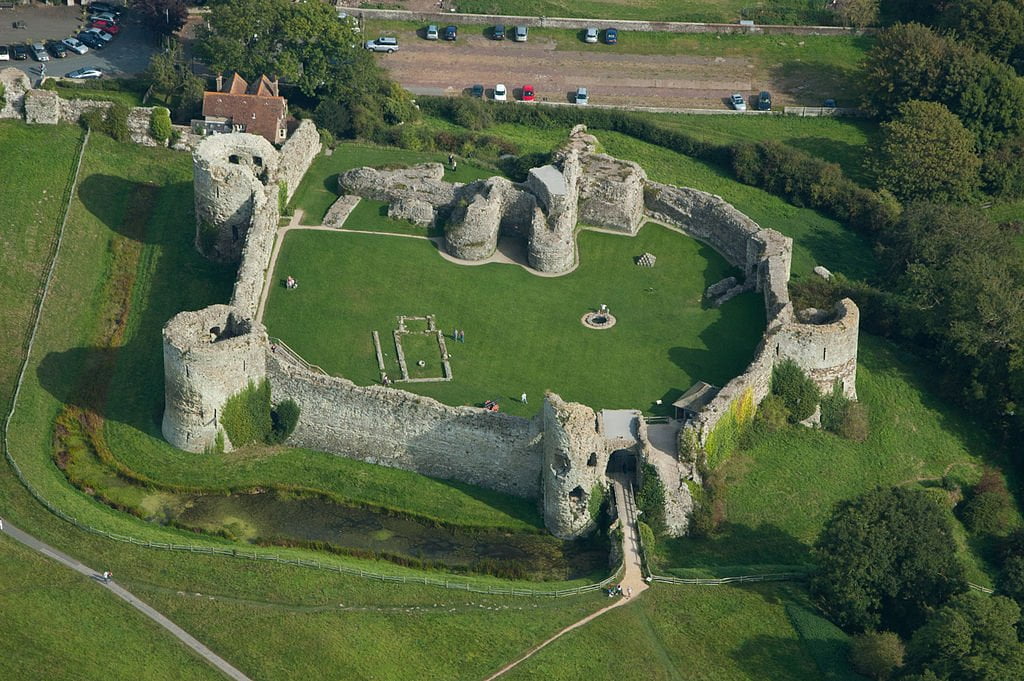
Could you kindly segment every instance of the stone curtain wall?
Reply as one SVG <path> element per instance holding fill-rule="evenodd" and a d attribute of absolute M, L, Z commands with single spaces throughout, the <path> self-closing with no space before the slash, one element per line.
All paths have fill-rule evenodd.
<path fill-rule="evenodd" d="M 286 183 L 287 199 L 290 200 L 313 161 L 320 152 L 322 148 L 318 130 L 312 120 L 307 119 L 302 121 L 281 148 L 277 180 Z"/>
<path fill-rule="evenodd" d="M 280 218 L 276 185 L 271 185 L 253 195 L 253 216 L 241 255 L 241 261 L 231 299 L 231 304 L 241 310 L 246 315 L 254 318 L 257 314 L 259 304 L 269 271 L 273 248 Z"/>
<path fill-rule="evenodd" d="M 0 119 L 21 119 L 23 115 L 23 104 L 25 95 L 31 88 L 31 82 L 25 73 L 19 69 L 13 68 L 0 69 L 0 84 L 4 84 L 6 104 L 0 110 Z"/>
<path fill-rule="evenodd" d="M 492 413 L 476 408 L 446 406 L 432 399 L 399 390 L 377 386 L 362 387 L 342 378 L 325 376 L 294 365 L 272 350 L 268 350 L 267 369 L 274 402 L 288 398 L 297 401 L 301 410 L 299 424 L 289 440 L 290 445 L 330 452 L 371 463 L 409 470 L 436 478 L 451 479 L 529 498 L 537 497 L 541 473 L 541 428 L 537 419 L 529 420 L 503 413 Z"/>

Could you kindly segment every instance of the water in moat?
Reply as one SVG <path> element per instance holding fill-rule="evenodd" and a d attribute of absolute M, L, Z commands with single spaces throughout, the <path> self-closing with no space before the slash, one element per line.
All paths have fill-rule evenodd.
<path fill-rule="evenodd" d="M 407 516 L 395 515 L 372 509 L 345 506 L 322 497 L 292 498 L 269 492 L 258 494 L 191 496 L 174 519 L 178 525 L 208 532 L 225 532 L 237 538 L 259 543 L 306 545 L 324 544 L 343 553 L 384 558 L 462 571 L 483 572 L 534 579 L 569 579 L 596 574 L 606 569 L 608 564 L 608 543 L 601 538 L 565 542 L 545 533 L 536 534 L 478 529 L 467 530 L 442 527 Z"/>

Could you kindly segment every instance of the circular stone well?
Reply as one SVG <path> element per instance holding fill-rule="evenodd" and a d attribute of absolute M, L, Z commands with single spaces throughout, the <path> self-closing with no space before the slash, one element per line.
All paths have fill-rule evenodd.
<path fill-rule="evenodd" d="M 613 327 L 616 323 L 616 318 L 608 312 L 589 312 L 581 318 L 581 323 L 588 328 L 597 329 L 607 329 Z"/>

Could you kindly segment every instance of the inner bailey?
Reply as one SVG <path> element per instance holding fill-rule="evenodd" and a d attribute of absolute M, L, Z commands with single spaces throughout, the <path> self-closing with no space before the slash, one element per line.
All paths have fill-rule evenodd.
<path fill-rule="evenodd" d="M 599 415 L 586 405 L 565 402 L 553 392 L 546 395 L 540 413 L 530 420 L 471 407 L 453 407 L 393 388 L 355 385 L 343 378 L 325 376 L 282 348 L 270 345 L 264 329 L 254 319 L 268 271 L 278 219 L 278 174 L 270 170 L 261 178 L 254 163 L 243 172 L 210 181 L 211 171 L 196 169 L 196 198 L 216 204 L 219 190 L 248 214 L 238 278 L 230 305 L 175 316 L 163 330 L 167 403 L 164 416 L 164 436 L 178 447 L 198 452 L 213 444 L 221 431 L 217 416 L 225 401 L 252 381 L 269 378 L 274 401 L 295 399 L 302 412 L 291 441 L 297 445 L 542 499 L 546 527 L 557 536 L 570 539 L 591 530 L 590 501 L 597 488 L 607 488 L 606 467 L 612 452 L 625 447 L 653 465 L 666 490 L 666 515 L 671 533 L 685 533 L 692 502 L 685 481 L 697 476 L 691 460 L 653 448 L 640 421 L 638 442 L 620 442 L 606 433 Z M 751 220 L 718 197 L 695 190 L 650 182 L 636 165 L 595 154 L 593 138 L 577 125 L 567 143 L 553 155 L 552 165 L 533 170 L 522 185 L 498 177 L 465 185 L 444 182 L 440 164 L 425 164 L 397 171 L 362 168 L 344 174 L 338 181 L 344 192 L 415 205 L 417 214 L 446 215 L 446 247 L 458 257 L 477 259 L 493 253 L 499 233 L 527 238 L 531 266 L 546 271 L 565 271 L 575 265 L 575 228 L 578 220 L 593 220 L 597 213 L 611 215 L 604 226 L 631 234 L 647 219 L 657 220 L 711 245 L 742 273 L 743 282 L 733 285 L 761 291 L 768 317 L 765 335 L 746 371 L 731 381 L 683 429 L 680 441 L 704 445 L 717 423 L 737 401 L 751 397 L 756 405 L 767 394 L 773 365 L 782 359 L 793 359 L 826 391 L 838 380 L 848 396 L 855 397 L 858 310 L 851 300 L 843 300 L 832 313 L 794 312 L 788 293 L 792 240 Z M 315 156 L 311 134 L 293 150 L 300 168 Z M 219 165 L 233 143 L 214 139 L 212 154 Z M 225 338 L 210 330 L 218 320 L 240 332 Z"/>

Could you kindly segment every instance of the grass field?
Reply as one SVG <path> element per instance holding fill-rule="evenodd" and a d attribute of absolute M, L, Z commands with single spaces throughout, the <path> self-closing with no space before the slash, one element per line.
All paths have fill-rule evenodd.
<path fill-rule="evenodd" d="M 455 327 L 466 331 L 466 343 L 449 343 L 454 381 L 398 385 L 452 404 L 479 404 L 497 398 L 505 411 L 532 416 L 546 389 L 596 408 L 637 408 L 656 411 L 655 399 L 668 404 L 698 378 L 721 384 L 747 364 L 763 328 L 763 304 L 754 293 L 741 296 L 719 309 L 702 309 L 702 290 L 732 271 L 711 249 L 668 229 L 648 224 L 636 238 L 586 231 L 579 234 L 580 265 L 573 273 L 557 278 L 540 278 L 515 265 L 460 266 L 443 259 L 429 241 L 315 231 L 289 233 L 279 255 L 277 273 L 291 272 L 303 284 L 298 290 L 272 289 L 264 318 L 270 333 L 283 339 L 309 361 L 364 385 L 380 379 L 370 332 L 377 330 L 384 342 L 384 353 L 395 354 L 389 340 L 398 315 L 436 315 L 437 325 L 449 335 Z M 580 317 L 604 302 L 619 321 L 611 330 L 595 331 L 581 326 Z M 658 255 L 656 268 L 636 268 L 632 258 L 647 251 Z M 534 400 L 526 406 L 517 402 L 522 391 Z M 407 355 L 407 363 L 421 358 Z"/>
<path fill-rule="evenodd" d="M 884 341 L 861 332 L 857 382 L 858 396 L 870 412 L 871 432 L 867 442 L 858 444 L 819 430 L 792 428 L 754 439 L 750 446 L 736 453 L 720 467 L 725 480 L 725 523 L 722 535 L 712 540 L 676 539 L 659 545 L 662 563 L 673 575 L 733 574 L 809 563 L 809 550 L 835 503 L 855 496 L 878 485 L 919 485 L 933 490 L 940 498 L 945 494 L 938 487 L 943 475 L 969 483 L 979 478 L 983 462 L 998 462 L 998 452 L 993 442 L 956 409 L 928 393 L 932 368 Z M 962 555 L 972 580 L 987 583 L 991 580 L 975 557 L 965 548 Z"/>
<path fill-rule="evenodd" d="M 642 3 L 622 0 L 499 0 L 462 0 L 458 5 L 459 11 L 467 13 L 496 14 L 535 16 L 595 18 L 634 20 L 704 22 L 719 22 L 732 23 L 741 18 L 743 10 L 759 4 L 743 0 L 646 0 Z M 801 10 L 807 5 L 796 0 L 784 0 L 774 5 Z"/>
<path fill-rule="evenodd" d="M 634 602 L 610 611 L 579 630 L 568 633 L 503 677 L 513 681 L 542 678 L 552 681 L 574 681 L 578 679 L 620 679 L 624 681 L 738 681 L 827 679 L 837 681 L 862 681 L 845 667 L 845 657 L 834 654 L 845 652 L 846 636 L 805 608 L 807 599 L 801 590 L 791 586 L 717 587 L 656 585 Z M 788 612 L 795 607 L 805 611 L 800 630 L 796 628 Z"/>
<path fill-rule="evenodd" d="M 408 165 L 426 162 L 447 163 L 447 154 L 442 152 L 419 152 L 377 146 L 354 142 L 339 143 L 331 156 L 322 154 L 314 161 L 294 195 L 289 207 L 305 211 L 300 224 L 307 225 L 317 225 L 322 223 L 325 214 L 335 200 L 340 196 L 337 183 L 337 175 L 349 169 L 366 166 L 378 167 L 396 164 Z M 467 183 L 476 179 L 484 178 L 502 173 L 495 169 L 460 160 L 456 172 L 446 168 L 445 177 L 447 181 Z"/>
<path fill-rule="evenodd" d="M 131 679 L 158 681 L 166 679 L 222 679 L 220 674 L 148 619 L 88 578 L 55 563 L 6 536 L 0 535 L 0 603 L 4 621 L 3 635 L 0 639 L 0 678 L 11 679 Z"/>

